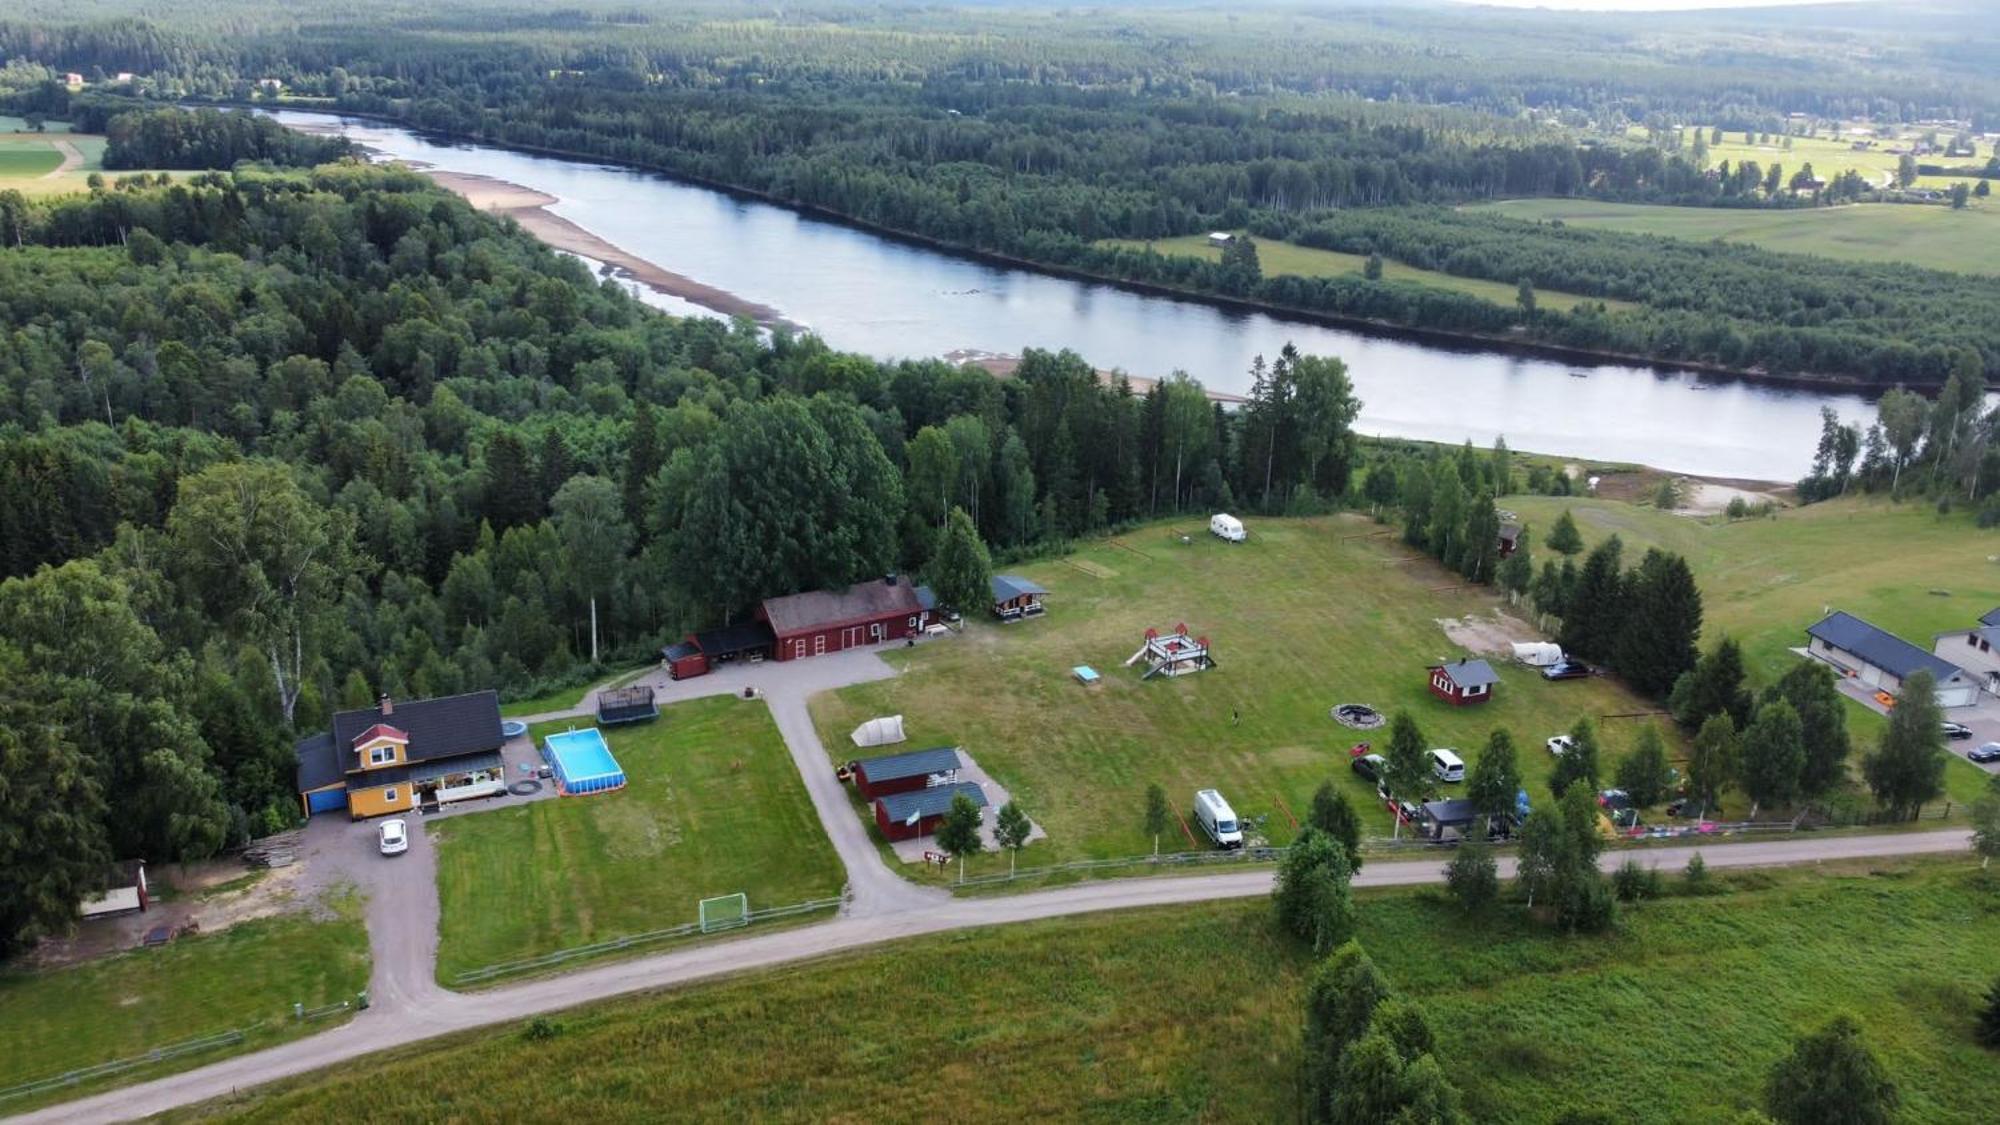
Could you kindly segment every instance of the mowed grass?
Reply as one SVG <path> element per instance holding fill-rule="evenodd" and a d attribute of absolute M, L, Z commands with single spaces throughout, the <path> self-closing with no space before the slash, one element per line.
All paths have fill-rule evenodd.
<path fill-rule="evenodd" d="M 1288 275 L 1316 277 L 1363 274 L 1367 256 L 1305 247 L 1276 240 L 1255 239 L 1261 271 L 1267 276 Z M 1518 291 L 1515 284 L 1452 275 L 1384 259 L 1382 280 L 1411 283 L 1459 293 L 1511 307 L 1517 303 Z M 1104 244 L 1138 250 L 1150 248 L 1162 254 L 1198 257 L 1219 261 L 1220 250 L 1209 246 L 1205 234 L 1153 240 L 1106 240 Z M 1618 311 L 1638 307 L 1631 302 L 1537 289 L 1537 303 L 1566 309 L 1580 303 L 1602 302 L 1609 310 Z"/>
<path fill-rule="evenodd" d="M 1364 738 L 1386 746 L 1386 731 L 1359 733 L 1334 722 L 1328 710 L 1345 701 L 1413 712 L 1432 747 L 1455 747 L 1469 761 L 1496 725 L 1512 729 L 1532 798 L 1544 801 L 1551 762 L 1542 741 L 1583 716 L 1628 715 L 1651 707 L 1609 679 L 1550 684 L 1528 669 L 1496 662 L 1502 681 L 1491 704 L 1457 709 L 1428 694 L 1426 667 L 1464 652 L 1442 630 L 1439 620 L 1491 615 L 1499 603 L 1486 588 L 1469 589 L 1366 518 L 1249 521 L 1250 542 L 1233 546 L 1207 535 L 1205 517 L 1191 516 L 1083 547 L 1073 556 L 1012 569 L 1050 588 L 1047 616 L 1007 627 L 973 620 L 961 636 L 885 654 L 904 674 L 816 697 L 813 713 L 831 753 L 842 759 L 858 756 L 847 734 L 866 717 L 903 713 L 911 747 L 961 744 L 1051 835 L 1024 852 L 1023 863 L 1147 854 L 1154 844 L 1142 828 L 1145 789 L 1157 782 L 1186 816 L 1197 788 L 1215 787 L 1273 843 L 1287 843 L 1315 788 L 1329 777 L 1345 787 L 1376 833 L 1391 834 L 1390 816 L 1349 767 L 1349 747 Z M 1193 676 L 1141 682 L 1139 669 L 1123 667 L 1151 626 L 1169 632 L 1182 622 L 1211 641 L 1219 667 Z M 1607 763 L 1621 755 L 1639 735 L 1637 720 L 1605 720 Z M 1075 683 L 1069 669 L 1093 665 L 1105 679 L 1093 689 Z M 1167 851 L 1191 847 L 1176 827 L 1160 842 Z M 967 871 L 1007 869 L 1003 857 L 986 856 Z M 1535 636 L 1517 623 L 1516 640 Z"/>
<path fill-rule="evenodd" d="M 1621 537 L 1628 565 L 1654 545 L 1686 556 L 1704 594 L 1705 647 L 1725 632 L 1742 643 L 1751 677 L 1757 685 L 1772 682 L 1799 658 L 1789 650 L 1806 644 L 1805 630 L 1831 608 L 1851 612 L 1928 650 L 1935 634 L 1966 627 L 2000 604 L 2000 536 L 1977 529 L 1966 515 L 1941 516 L 1925 503 L 1893 504 L 1873 498 L 1846 499 L 1785 510 L 1772 519 L 1698 520 L 1616 501 L 1513 496 L 1504 501 L 1534 532 L 1538 560 L 1556 557 L 1538 545 L 1565 507 L 1571 511 L 1589 547 L 1614 533 Z M 1976 796 L 1986 782 L 1985 772 L 1955 756 L 1947 776 L 1952 799 L 1962 802 Z M 1860 750 L 1871 748 L 1883 724 L 1873 712 L 1854 703 L 1848 719 Z"/>
<path fill-rule="evenodd" d="M 940 1104 L 998 1107 L 1026 1120 L 1283 1122 L 1297 1115 L 1301 991 L 1308 956 L 1273 927 L 1269 902 L 1262 899 L 1091 915 L 907 941 L 881 949 L 558 1014 L 554 1037 L 531 1041 L 517 1025 L 416 1046 L 185 1114 L 259 1122 L 341 1117 L 367 1121 L 532 1119 L 619 1122 L 686 1118 L 916 1122 L 937 1118 Z M 1797 1033 L 1850 1011 L 1902 1093 L 1907 1121 L 1990 1121 L 2000 1070 L 1970 1039 L 1972 1006 L 1994 970 L 1987 952 L 2000 937 L 2000 896 L 1962 860 L 1886 867 L 1719 876 L 1714 896 L 1674 897 L 1627 909 L 1614 936 L 1564 939 L 1510 907 L 1470 920 L 1432 891 L 1363 892 L 1359 936 L 1393 986 L 1429 1010 L 1446 1070 L 1464 1092 L 1469 1120 L 1539 1123 L 1586 1104 L 1632 1122 L 1721 1121 L 1758 1102 L 1763 1075 Z"/>
<path fill-rule="evenodd" d="M 764 703 L 723 697 L 673 704 L 654 723 L 605 729 L 607 740 L 629 783 L 617 792 L 561 798 L 446 819 L 434 825 L 442 910 L 437 978 L 448 986 L 465 970 L 697 920 L 699 899 L 744 891 L 753 908 L 779 906 L 839 894 L 843 873 Z M 530 732 L 538 744 L 545 735 L 590 724 L 579 719 L 540 724 Z"/>
<path fill-rule="evenodd" d="M 11 138 L 0 138 L 0 182 L 18 179 L 31 179 L 43 176 L 59 167 L 62 157 L 45 142 L 29 140 L 24 141 Z"/>
<path fill-rule="evenodd" d="M 153 1077 L 326 1028 L 327 1020 L 301 1026 L 291 1016 L 293 1003 L 314 1007 L 354 998 L 368 983 L 369 957 L 358 903 L 350 896 L 333 900 L 338 917 L 324 922 L 299 913 L 243 922 L 217 934 L 183 938 L 164 947 L 136 950 L 57 971 L 0 971 L 0 1088 L 136 1055 L 152 1049 L 237 1028 L 249 1032 L 244 1043 L 121 1075 L 118 1084 Z M 0 1111 L 18 1111 L 44 1099 L 0 1101 Z M 71 1098 L 81 1092 L 74 1088 L 58 1096 Z"/>
<path fill-rule="evenodd" d="M 1942 206 L 1903 204 L 1857 204 L 1834 207 L 1775 210 L 1709 208 L 1610 203 L 1573 199 L 1526 199 L 1484 205 L 1511 217 L 1699 241 L 1720 240 L 1751 244 L 1766 250 L 1876 263 L 1903 263 L 1927 268 L 1976 274 L 2000 273 L 2000 207 L 1980 206 L 1958 211 Z"/>

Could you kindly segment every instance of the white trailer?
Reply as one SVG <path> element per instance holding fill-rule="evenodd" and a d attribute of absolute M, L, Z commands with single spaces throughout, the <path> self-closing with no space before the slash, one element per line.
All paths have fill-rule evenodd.
<path fill-rule="evenodd" d="M 1564 662 L 1564 655 L 1560 645 L 1550 642 L 1518 642 L 1512 644 L 1514 658 L 1517 662 L 1534 667 L 1550 667 Z"/>
<path fill-rule="evenodd" d="M 1217 513 L 1211 517 L 1209 528 L 1212 534 L 1226 541 L 1238 543 L 1246 541 L 1247 534 L 1241 521 L 1232 515 L 1225 513 Z"/>

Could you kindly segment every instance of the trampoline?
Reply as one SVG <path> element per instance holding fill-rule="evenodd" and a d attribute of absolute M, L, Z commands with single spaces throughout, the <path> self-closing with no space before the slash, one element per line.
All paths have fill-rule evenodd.
<path fill-rule="evenodd" d="M 626 778 L 599 730 L 594 727 L 547 736 L 544 742 L 544 755 L 553 767 L 558 793 L 567 796 L 603 792 L 623 788 Z"/>

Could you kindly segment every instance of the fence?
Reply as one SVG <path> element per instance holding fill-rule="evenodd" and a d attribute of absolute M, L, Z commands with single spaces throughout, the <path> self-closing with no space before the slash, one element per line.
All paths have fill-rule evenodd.
<path fill-rule="evenodd" d="M 225 1031 L 153 1049 L 144 1053 L 0 1089 L 0 1101 L 42 1093 L 125 1072 L 143 1066 L 242 1042 L 250 1029 L 232 1029 Z"/>
<path fill-rule="evenodd" d="M 555 967 L 573 961 L 680 938 L 702 934 L 702 922 L 695 921 L 644 933 L 623 936 L 582 946 L 573 947 L 534 957 L 499 963 L 461 972 L 454 977 L 454 983 L 460 986 L 487 982 L 501 977 Z M 746 912 L 742 925 L 750 925 L 838 908 L 844 900 L 838 898 L 828 898 Z"/>

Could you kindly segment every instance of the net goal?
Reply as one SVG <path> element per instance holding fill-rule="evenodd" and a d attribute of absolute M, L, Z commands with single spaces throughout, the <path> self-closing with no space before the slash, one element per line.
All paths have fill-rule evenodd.
<path fill-rule="evenodd" d="M 730 895 L 701 899 L 699 906 L 700 932 L 708 933 L 741 927 L 749 924 L 749 911 L 746 893 L 738 893 Z"/>

